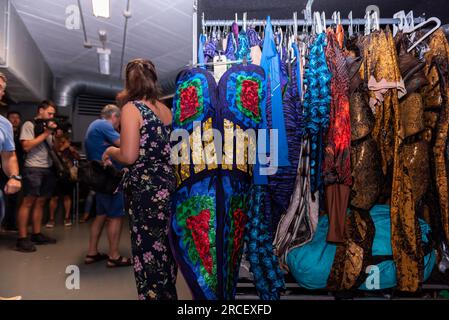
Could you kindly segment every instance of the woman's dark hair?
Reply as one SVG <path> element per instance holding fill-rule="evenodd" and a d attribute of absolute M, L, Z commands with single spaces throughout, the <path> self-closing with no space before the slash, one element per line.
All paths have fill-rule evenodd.
<path fill-rule="evenodd" d="M 160 97 L 160 90 L 157 83 L 158 79 L 155 66 L 150 60 L 142 59 L 134 59 L 127 63 L 126 70 L 125 89 L 118 94 L 116 99 L 118 107 L 123 107 L 127 102 L 137 100 L 150 100 L 153 104 Z"/>

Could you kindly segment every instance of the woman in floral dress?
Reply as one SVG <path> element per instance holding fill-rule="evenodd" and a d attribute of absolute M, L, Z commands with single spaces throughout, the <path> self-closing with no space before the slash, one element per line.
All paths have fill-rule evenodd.
<path fill-rule="evenodd" d="M 171 201 L 171 195 L 176 186 L 176 180 L 173 168 L 169 163 L 170 157 L 170 131 L 172 118 L 170 109 L 157 100 L 158 95 L 156 70 L 152 62 L 148 60 L 137 59 L 129 62 L 126 69 L 126 88 L 117 97 L 118 103 L 122 106 L 120 148 L 111 147 L 106 150 L 103 156 L 103 161 L 108 162 L 112 159 L 127 165 L 129 170 L 126 175 L 124 184 L 125 206 L 130 218 L 132 250 L 136 282 L 139 299 L 177 299 L 175 284 L 177 272 L 177 267 L 170 248 L 168 236 Z"/>

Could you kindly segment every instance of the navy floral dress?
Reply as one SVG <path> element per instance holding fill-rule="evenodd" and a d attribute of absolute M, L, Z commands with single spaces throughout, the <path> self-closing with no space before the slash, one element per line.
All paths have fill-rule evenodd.
<path fill-rule="evenodd" d="M 139 156 L 136 162 L 130 167 L 124 182 L 125 202 L 125 207 L 129 215 L 133 260 L 137 289 L 140 300 L 155 299 L 178 299 L 175 286 L 177 271 L 177 266 L 171 251 L 168 238 L 169 222 L 171 206 L 171 195 L 174 191 L 176 186 L 176 180 L 173 167 L 169 164 L 170 156 L 170 141 L 171 125 L 165 126 L 149 107 L 139 101 L 133 101 L 135 105 L 141 113 L 143 120 L 143 125 L 140 131 L 140 145 Z"/>

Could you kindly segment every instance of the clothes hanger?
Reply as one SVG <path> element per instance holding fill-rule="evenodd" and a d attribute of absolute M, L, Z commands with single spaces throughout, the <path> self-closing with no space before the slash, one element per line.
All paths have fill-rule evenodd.
<path fill-rule="evenodd" d="M 366 8 L 365 20 L 366 18 L 365 31 L 365 35 L 369 35 L 370 34 L 372 30 L 379 31 L 380 29 L 380 25 L 379 21 L 380 15 L 379 9 L 376 5 L 371 5 Z"/>
<path fill-rule="evenodd" d="M 278 31 L 279 42 L 278 43 L 278 48 L 277 48 L 280 55 L 280 58 L 282 62 L 283 55 L 282 44 L 283 46 L 284 37 L 282 28 L 279 26 L 277 31 Z"/>
<path fill-rule="evenodd" d="M 326 22 L 325 13 L 323 10 L 321 17 L 322 15 L 322 21 L 323 19 L 322 23 L 322 27 L 324 32 L 325 32 L 327 28 L 326 26 Z"/>
<path fill-rule="evenodd" d="M 396 25 L 396 23 L 393 24 L 393 36 L 397 35 L 396 34 L 404 29 L 407 23 L 405 12 L 406 11 L 402 10 L 397 12 L 393 15 L 393 19 L 399 19 L 399 21 Z"/>
<path fill-rule="evenodd" d="M 354 32 L 353 31 L 353 15 L 351 10 L 348 16 L 349 21 L 348 32 L 349 37 L 353 37 L 352 36 Z"/>
<path fill-rule="evenodd" d="M 203 11 L 202 16 L 202 34 L 205 35 L 206 33 L 205 19 L 205 15 Z"/>
<path fill-rule="evenodd" d="M 293 15 L 293 19 L 294 23 L 293 30 L 294 39 L 295 43 L 297 41 L 298 31 L 298 25 L 297 12 L 294 12 Z"/>
<path fill-rule="evenodd" d="M 415 27 L 414 24 L 414 14 L 412 9 L 406 16 L 405 18 L 405 22 L 404 31 L 405 29 L 408 33 L 408 30 L 413 29 Z"/>
<path fill-rule="evenodd" d="M 425 21 L 413 27 L 414 28 L 409 29 L 407 33 L 415 32 L 418 29 L 432 22 L 436 22 L 436 26 L 429 31 L 423 36 L 419 39 L 409 48 L 408 48 L 407 52 L 409 52 L 412 50 L 420 43 L 438 29 L 441 25 L 441 20 L 435 17 L 431 17 Z"/>
<path fill-rule="evenodd" d="M 370 35 L 372 28 L 372 17 L 371 12 L 367 10 L 364 17 L 366 21 L 365 22 L 365 35 Z"/>
<path fill-rule="evenodd" d="M 336 27 L 337 25 L 341 24 L 340 13 L 341 12 L 334 11 L 331 17 L 332 21 L 333 19 L 333 23 L 332 27 Z"/>
<path fill-rule="evenodd" d="M 242 27 L 244 32 L 246 32 L 247 28 L 247 12 L 244 12 L 243 15 L 243 27 Z"/>
<path fill-rule="evenodd" d="M 314 12 L 313 26 L 316 28 L 313 28 L 314 34 L 319 34 L 323 32 L 323 26 L 321 24 L 321 17 L 319 12 Z"/>

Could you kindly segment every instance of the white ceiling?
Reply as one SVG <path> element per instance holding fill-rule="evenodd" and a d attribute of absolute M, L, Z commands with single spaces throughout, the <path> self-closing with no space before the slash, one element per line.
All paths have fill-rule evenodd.
<path fill-rule="evenodd" d="M 71 5 L 77 4 L 77 0 L 11 0 L 13 4 L 51 69 L 55 77 L 62 77 L 75 73 L 98 73 L 98 56 L 95 48 L 101 46 L 98 35 L 100 29 L 107 31 L 107 37 L 106 48 L 111 49 L 111 77 L 119 78 L 121 54 L 125 19 L 122 12 L 126 9 L 126 0 L 111 0 L 111 15 L 109 19 L 95 17 L 92 12 L 91 0 L 81 0 L 81 5 L 86 25 L 88 39 L 95 46 L 90 49 L 83 48 L 84 39 L 82 27 L 78 30 L 70 30 L 66 28 L 65 23 L 68 16 L 65 9 Z M 128 22 L 128 27 L 124 60 L 124 66 L 131 59 L 140 57 L 151 59 L 156 65 L 157 70 L 161 79 L 172 77 L 175 72 L 188 63 L 192 58 L 192 0 L 130 0 L 130 9 L 132 16 Z"/>

